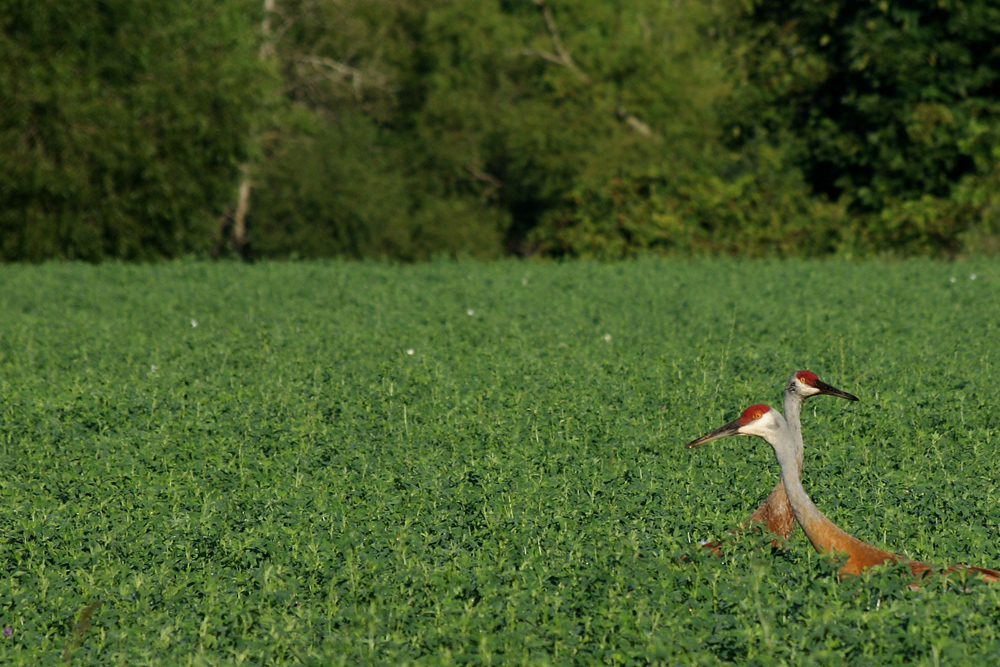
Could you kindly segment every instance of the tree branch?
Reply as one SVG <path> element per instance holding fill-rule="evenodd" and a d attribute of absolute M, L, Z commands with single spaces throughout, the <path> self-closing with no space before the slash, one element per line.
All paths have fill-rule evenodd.
<path fill-rule="evenodd" d="M 532 0 L 541 12 L 555 50 L 555 54 L 548 53 L 532 50 L 524 50 L 525 55 L 535 55 L 549 61 L 565 66 L 576 75 L 579 80 L 585 83 L 589 83 L 589 77 L 575 64 L 570 53 L 564 46 L 560 37 L 558 29 L 551 11 L 544 0 Z"/>
<path fill-rule="evenodd" d="M 536 49 L 525 48 L 520 51 L 521 56 L 522 55 L 540 58 L 558 65 L 564 65 L 564 62 L 555 54 L 538 50 Z"/>
<path fill-rule="evenodd" d="M 591 79 L 574 62 L 570 53 L 563 44 L 553 15 L 545 0 L 532 0 L 541 13 L 545 22 L 555 53 L 527 48 L 520 50 L 521 55 L 540 58 L 549 62 L 563 66 L 570 70 L 582 83 L 589 84 Z M 648 124 L 622 107 L 618 107 L 615 112 L 618 119 L 623 122 L 636 132 L 646 137 L 650 137 L 654 134 Z"/>
<path fill-rule="evenodd" d="M 274 41 L 271 28 L 271 18 L 276 10 L 275 0 L 264 0 L 263 18 L 261 24 L 261 29 L 262 41 L 259 55 L 261 59 L 265 60 L 275 54 L 275 50 Z"/>
<path fill-rule="evenodd" d="M 628 111 L 623 107 L 619 107 L 616 111 L 616 116 L 634 130 L 644 136 L 648 137 L 652 136 L 652 132 L 650 128 L 646 123 L 636 116 Z"/>
<path fill-rule="evenodd" d="M 388 87 L 384 78 L 376 73 L 370 74 L 358 69 L 327 57 L 312 55 L 305 55 L 297 57 L 297 63 L 332 71 L 338 80 L 350 80 L 356 96 L 360 99 L 364 85 L 381 90 L 386 90 Z"/>
<path fill-rule="evenodd" d="M 482 171 L 467 163 L 462 163 L 462 167 L 474 178 L 479 181 L 487 183 L 493 187 L 498 189 L 503 187 L 502 181 L 490 174 Z"/>

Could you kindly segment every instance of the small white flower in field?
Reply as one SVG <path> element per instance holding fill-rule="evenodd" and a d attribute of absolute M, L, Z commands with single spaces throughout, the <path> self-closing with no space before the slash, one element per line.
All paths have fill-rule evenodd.
<path fill-rule="evenodd" d="M 523 276 L 521 282 L 522 286 L 527 286 L 528 284 L 528 280 L 527 276 Z"/>
<path fill-rule="evenodd" d="M 466 312 L 469 317 L 474 316 L 475 312 L 472 308 L 466 310 Z"/>
<path fill-rule="evenodd" d="M 414 353 L 414 349 L 410 348 L 409 347 L 406 351 L 406 354 L 412 356 Z"/>
<path fill-rule="evenodd" d="M 612 339 L 611 335 L 606 333 L 603 337 L 603 340 L 607 342 L 610 342 Z"/>
<path fill-rule="evenodd" d="M 950 284 L 951 283 L 955 283 L 957 279 L 953 276 L 952 275 L 949 279 Z"/>
<path fill-rule="evenodd" d="M 150 366 L 150 372 L 155 372 L 159 369 L 158 365 L 153 364 L 153 365 Z"/>
<path fill-rule="evenodd" d="M 973 273 L 969 275 L 969 279 L 972 280 L 976 280 L 977 277 L 975 273 Z"/>
<path fill-rule="evenodd" d="M 190 324 L 192 328 L 196 328 L 198 325 L 198 323 L 196 319 L 191 319 L 190 322 Z"/>

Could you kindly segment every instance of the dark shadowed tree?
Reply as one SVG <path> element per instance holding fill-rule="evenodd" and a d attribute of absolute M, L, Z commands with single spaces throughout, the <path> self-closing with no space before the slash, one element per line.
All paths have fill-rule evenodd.
<path fill-rule="evenodd" d="M 0 5 L 0 162 L 0 257 L 6 260 L 60 258 L 96 260 L 106 257 L 149 259 L 203 250 L 209 246 L 216 222 L 234 187 L 238 164 L 246 156 L 251 125 L 265 80 L 257 56 L 256 24 L 243 0 L 185 0 L 168 4 L 143 0 L 108 0 L 100 3 L 4 0 Z"/>
<path fill-rule="evenodd" d="M 847 205 L 852 213 L 851 243 L 862 249 L 930 253 L 958 251 L 965 232 L 997 227 L 997 161 L 1000 151 L 1000 9 L 993 1 L 947 2 L 876 2 L 841 0 L 780 2 L 757 0 L 743 25 L 751 38 L 745 48 L 736 50 L 744 80 L 735 93 L 729 124 L 740 147 L 763 141 L 786 147 L 789 161 L 801 168 L 813 192 Z"/>

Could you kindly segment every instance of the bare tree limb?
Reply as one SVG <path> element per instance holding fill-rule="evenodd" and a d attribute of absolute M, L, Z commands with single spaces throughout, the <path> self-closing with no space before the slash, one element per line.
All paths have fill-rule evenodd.
<path fill-rule="evenodd" d="M 531 0 L 541 12 L 555 52 L 548 52 L 528 48 L 522 49 L 519 53 L 526 56 L 537 57 L 549 62 L 566 67 L 583 83 L 590 83 L 589 77 L 574 62 L 570 53 L 563 44 L 553 15 L 545 0 Z M 648 124 L 622 107 L 618 107 L 615 112 L 618 119 L 623 122 L 636 132 L 646 137 L 650 137 L 654 135 Z"/>
<path fill-rule="evenodd" d="M 261 24 L 262 41 L 259 56 L 263 61 L 275 54 L 275 50 L 271 27 L 271 18 L 276 9 L 276 0 L 264 0 L 264 15 Z"/>
<path fill-rule="evenodd" d="M 327 57 L 312 55 L 302 55 L 295 60 L 298 64 L 329 71 L 328 77 L 338 81 L 350 81 L 352 88 L 357 99 L 361 99 L 365 87 L 381 90 L 388 90 L 389 87 L 385 77 L 376 70 L 371 70 L 367 72 Z"/>
<path fill-rule="evenodd" d="M 619 107 L 616 111 L 616 116 L 634 130 L 644 136 L 648 137 L 652 136 L 652 132 L 650 128 L 646 123 L 636 116 L 628 111 L 623 107 Z"/>
<path fill-rule="evenodd" d="M 233 233 L 233 244 L 236 250 L 242 255 L 247 243 L 247 236 L 246 219 L 250 206 L 250 195 L 253 184 L 250 178 L 250 165 L 245 163 L 241 165 L 242 177 L 238 192 L 237 204 L 234 216 Z"/>
<path fill-rule="evenodd" d="M 550 9 L 544 0 L 532 0 L 541 12 L 555 50 L 555 54 L 548 53 L 532 50 L 524 50 L 525 55 L 535 55 L 549 61 L 565 66 L 576 75 L 579 80 L 585 83 L 589 83 L 589 77 L 575 64 L 570 53 L 564 46 L 560 37 L 558 29 Z"/>
<path fill-rule="evenodd" d="M 502 181 L 490 174 L 482 171 L 468 163 L 462 163 L 462 167 L 475 179 L 486 183 L 497 189 L 504 187 Z"/>
<path fill-rule="evenodd" d="M 330 58 L 312 55 L 305 55 L 298 58 L 298 62 L 318 67 L 330 69 L 338 74 L 343 78 L 360 78 L 364 75 L 360 70 Z"/>
<path fill-rule="evenodd" d="M 536 49 L 525 48 L 518 52 L 522 55 L 540 58 L 558 65 L 564 65 L 563 61 L 555 54 L 538 50 Z"/>
<path fill-rule="evenodd" d="M 228 239 L 230 247 L 244 260 L 250 261 L 250 252 L 246 221 L 250 208 L 250 197 L 253 185 L 251 178 L 251 164 L 247 161 L 239 166 L 241 173 L 235 209 L 231 207 L 223 215 L 220 220 L 218 240 L 213 255 L 218 256 Z M 263 15 L 260 28 L 262 38 L 258 58 L 265 60 L 274 57 L 276 53 L 271 24 L 272 15 L 276 14 L 276 0 L 263 0 Z"/>

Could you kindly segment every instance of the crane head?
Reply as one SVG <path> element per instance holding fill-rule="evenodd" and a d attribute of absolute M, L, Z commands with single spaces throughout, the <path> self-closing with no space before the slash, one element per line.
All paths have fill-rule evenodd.
<path fill-rule="evenodd" d="M 858 397 L 838 389 L 821 381 L 815 373 L 807 370 L 800 370 L 793 374 L 789 380 L 786 390 L 792 393 L 796 393 L 805 398 L 818 395 L 828 395 L 843 398 L 852 401 L 858 401 Z"/>
<path fill-rule="evenodd" d="M 687 449 L 693 448 L 724 437 L 739 435 L 763 436 L 778 425 L 777 413 L 765 404 L 755 404 L 743 411 L 739 418 L 685 445 Z"/>

